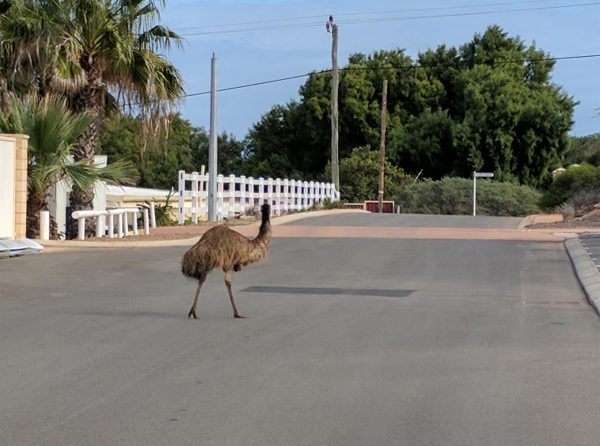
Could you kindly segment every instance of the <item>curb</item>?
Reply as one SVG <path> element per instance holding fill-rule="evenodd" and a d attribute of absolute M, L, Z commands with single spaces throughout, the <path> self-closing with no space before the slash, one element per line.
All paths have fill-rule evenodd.
<path fill-rule="evenodd" d="M 577 277 L 588 300 L 600 316 L 600 272 L 594 264 L 586 250 L 582 246 L 579 238 L 575 236 L 567 239 L 565 242 L 565 246 L 572 263 Z"/>
<path fill-rule="evenodd" d="M 202 234 L 196 234 L 186 238 L 155 240 L 139 240 L 131 241 L 126 238 L 120 239 L 113 239 L 110 241 L 90 241 L 68 240 L 51 240 L 47 241 L 35 240 L 46 248 L 61 248 L 65 249 L 78 248 L 102 248 L 107 249 L 124 248 L 188 246 L 196 242 Z M 277 226 L 300 220 L 313 218 L 328 215 L 362 213 L 368 213 L 367 211 L 356 209 L 335 209 L 331 210 L 326 210 L 302 212 L 287 215 L 279 217 L 272 217 L 271 222 L 272 226 Z M 241 228 L 259 228 L 259 223 L 254 222 L 244 225 L 231 226 L 235 230 Z M 210 229 L 207 225 L 206 230 Z"/>

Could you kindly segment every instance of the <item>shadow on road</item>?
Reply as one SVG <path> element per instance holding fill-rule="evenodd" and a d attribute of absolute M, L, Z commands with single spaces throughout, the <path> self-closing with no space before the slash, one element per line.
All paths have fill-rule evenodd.
<path fill-rule="evenodd" d="M 311 295 L 336 295 L 359 296 L 364 296 L 387 297 L 398 298 L 407 297 L 416 290 L 401 290 L 379 289 L 334 288 L 324 287 L 292 287 L 270 286 L 252 286 L 241 290 L 241 292 L 260 293 L 298 294 Z"/>

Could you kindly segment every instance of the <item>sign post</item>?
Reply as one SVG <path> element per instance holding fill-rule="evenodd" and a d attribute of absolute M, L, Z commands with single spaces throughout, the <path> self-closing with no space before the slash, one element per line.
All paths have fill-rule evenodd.
<path fill-rule="evenodd" d="M 478 172 L 474 171 L 473 174 L 473 212 L 472 214 L 474 218 L 476 215 L 476 179 L 479 178 L 492 178 L 494 177 L 494 173 L 488 172 Z"/>

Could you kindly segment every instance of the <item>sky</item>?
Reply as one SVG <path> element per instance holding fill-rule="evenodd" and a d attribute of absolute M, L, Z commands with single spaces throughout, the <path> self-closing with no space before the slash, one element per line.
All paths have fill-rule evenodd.
<path fill-rule="evenodd" d="M 217 87 L 225 88 L 299 75 L 331 67 L 331 34 L 326 32 L 325 23 L 331 13 L 339 28 L 338 66 L 343 67 L 352 53 L 369 54 L 377 50 L 403 49 L 413 58 L 419 53 L 443 44 L 457 47 L 471 40 L 476 33 L 483 33 L 489 25 L 499 25 L 511 36 L 518 36 L 528 44 L 533 43 L 553 57 L 600 55 L 600 1 L 580 0 L 404 0 L 372 0 L 368 2 L 355 0 L 167 0 L 167 4 L 161 15 L 161 23 L 178 32 L 185 40 L 181 49 L 173 49 L 167 55 L 184 77 L 186 95 L 210 91 L 210 70 L 212 53 L 217 57 Z M 220 92 L 217 99 L 217 129 L 242 139 L 256 122 L 275 105 L 299 98 L 298 92 L 306 77 L 276 83 Z M 556 61 L 552 80 L 577 101 L 572 135 L 579 136 L 600 132 L 600 57 Z M 195 126 L 210 128 L 210 105 L 209 94 L 185 98 L 178 107 L 181 114 Z"/>

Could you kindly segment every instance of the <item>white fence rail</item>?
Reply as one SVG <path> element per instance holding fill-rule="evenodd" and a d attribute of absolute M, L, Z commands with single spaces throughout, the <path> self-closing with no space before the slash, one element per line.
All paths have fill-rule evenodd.
<path fill-rule="evenodd" d="M 266 202 L 270 203 L 275 215 L 279 215 L 283 212 L 298 211 L 305 210 L 317 203 L 339 200 L 339 193 L 333 184 L 282 179 L 242 177 L 217 175 L 217 219 L 229 218 L 243 212 L 249 207 L 256 207 Z M 189 174 L 179 170 L 178 179 L 178 224 L 184 224 L 186 215 L 190 215 L 193 223 L 197 224 L 200 214 L 206 214 L 208 210 L 207 202 L 209 173 L 203 174 L 196 172 Z M 191 198 L 191 207 L 186 206 L 186 198 Z"/>
<path fill-rule="evenodd" d="M 133 235 L 139 235 L 137 218 L 140 211 L 143 215 L 144 234 L 148 235 L 150 232 L 150 224 L 149 209 L 146 207 L 131 207 L 129 208 L 120 208 L 101 211 L 86 210 L 73 212 L 72 217 L 78 221 L 78 240 L 84 240 L 86 233 L 86 219 L 95 219 L 95 225 L 96 237 L 102 237 L 107 236 L 111 238 L 115 238 L 115 222 L 116 224 L 116 237 L 121 238 L 129 236 L 129 215 L 131 215 L 131 225 Z M 155 220 L 153 207 L 151 208 L 152 216 L 152 227 L 155 228 Z"/>

